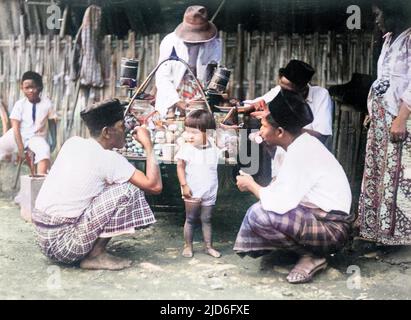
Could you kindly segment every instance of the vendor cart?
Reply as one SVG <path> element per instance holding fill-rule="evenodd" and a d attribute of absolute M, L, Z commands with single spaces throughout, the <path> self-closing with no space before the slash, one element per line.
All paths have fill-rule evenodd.
<path fill-rule="evenodd" d="M 183 63 L 196 81 L 202 99 L 193 101 L 190 105 L 191 109 L 205 108 L 214 115 L 217 125 L 217 129 L 213 137 L 215 144 L 222 150 L 218 169 L 220 186 L 218 190 L 223 190 L 236 188 L 235 181 L 235 176 L 238 171 L 237 161 L 239 146 L 239 132 L 242 126 L 238 124 L 242 117 L 238 111 L 238 106 L 216 105 L 210 105 L 209 101 L 214 102 L 219 99 L 215 91 L 207 95 L 186 62 L 176 56 L 175 50 L 170 57 L 159 63 L 156 67 L 136 90 L 128 102 L 125 112 L 125 123 L 127 130 L 125 147 L 117 151 L 125 157 L 139 169 L 145 171 L 146 156 L 142 146 L 134 140 L 131 133 L 136 126 L 146 126 L 151 132 L 155 155 L 159 163 L 163 182 L 163 192 L 159 195 L 147 195 L 147 200 L 154 209 L 160 211 L 174 211 L 183 209 L 183 203 L 177 175 L 175 155 L 179 148 L 184 142 L 182 135 L 184 131 L 184 118 L 177 118 L 173 120 L 162 120 L 150 102 L 151 96 L 145 92 L 150 82 L 161 65 L 165 62 L 171 60 Z"/>

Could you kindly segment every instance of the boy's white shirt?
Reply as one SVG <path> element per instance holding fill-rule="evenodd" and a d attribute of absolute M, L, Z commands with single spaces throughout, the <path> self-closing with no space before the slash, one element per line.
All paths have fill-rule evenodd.
<path fill-rule="evenodd" d="M 20 121 L 20 130 L 23 142 L 26 147 L 31 137 L 38 136 L 45 138 L 47 137 L 48 120 L 57 118 L 56 112 L 52 102 L 49 98 L 45 96 L 41 96 L 39 103 L 36 103 L 36 118 L 35 123 L 33 123 L 32 114 L 32 110 L 33 104 L 25 97 L 17 101 L 14 106 L 12 110 L 10 115 L 10 119 Z"/>

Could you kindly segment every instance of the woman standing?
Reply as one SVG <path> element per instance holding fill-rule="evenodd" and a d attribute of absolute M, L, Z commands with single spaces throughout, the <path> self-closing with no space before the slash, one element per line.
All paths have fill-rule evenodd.
<path fill-rule="evenodd" d="M 378 28 L 382 31 L 384 42 L 378 62 L 378 77 L 372 86 L 368 99 L 368 107 L 371 121 L 367 139 L 366 160 L 359 206 L 360 228 L 360 236 L 365 239 L 387 245 L 411 245 L 411 123 L 410 119 L 411 107 L 411 31 L 406 22 L 408 17 L 405 13 L 410 4 L 405 1 L 399 1 L 395 3 L 386 1 L 373 5 L 373 11 L 376 18 L 375 22 Z"/>

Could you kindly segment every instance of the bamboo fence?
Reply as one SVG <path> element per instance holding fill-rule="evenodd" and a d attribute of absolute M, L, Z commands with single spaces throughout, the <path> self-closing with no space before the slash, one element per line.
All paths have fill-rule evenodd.
<path fill-rule="evenodd" d="M 84 107 L 94 102 L 111 97 L 126 99 L 129 93 L 118 85 L 122 57 L 140 59 L 139 76 L 140 84 L 157 64 L 161 38 L 159 34 L 143 36 L 130 32 L 127 39 L 122 40 L 109 35 L 101 39 L 101 47 L 99 51 L 104 77 L 104 88 L 81 87 L 79 79 L 72 80 L 71 71 L 73 64 L 74 39 L 69 36 L 41 36 L 31 35 L 25 39 L 21 36 L 0 40 L 0 103 L 6 111 L 10 112 L 14 104 L 22 95 L 20 88 L 20 77 L 26 70 L 33 70 L 43 75 L 44 92 L 55 104 L 58 116 L 57 152 L 66 139 L 74 135 L 87 136 L 87 132 L 81 122 L 79 114 Z M 220 32 L 223 45 L 223 56 L 221 64 L 232 70 L 228 92 L 230 96 L 242 99 L 254 98 L 263 94 L 275 85 L 279 68 L 285 66 L 290 59 L 301 59 L 312 65 L 316 70 L 312 83 L 325 87 L 348 82 L 353 72 L 373 74 L 373 38 L 371 34 L 352 33 L 338 34 L 330 32 L 326 34 L 288 35 L 279 35 L 275 33 L 245 32 L 239 24 L 237 33 L 231 34 Z M 334 135 L 339 137 L 338 141 L 334 140 L 334 152 L 348 174 L 354 195 L 353 209 L 357 200 L 363 165 L 365 139 L 364 130 L 360 130 L 362 116 L 346 108 L 342 110 L 337 108 L 334 129 L 339 127 L 338 134 L 334 130 Z"/>
<path fill-rule="evenodd" d="M 102 89 L 82 87 L 70 79 L 71 55 L 73 48 L 73 40 L 69 35 L 63 38 L 31 35 L 25 40 L 20 36 L 0 41 L 0 95 L 9 112 L 14 104 L 22 95 L 19 84 L 21 75 L 28 70 L 34 70 L 43 75 L 44 93 L 52 99 L 58 111 L 61 127 L 66 128 L 68 119 L 75 113 L 91 102 L 114 96 L 126 97 L 125 90 L 117 86 L 120 70 L 121 57 L 136 58 L 140 60 L 139 81 L 143 81 L 156 64 L 159 54 L 160 34 L 141 37 L 130 32 L 127 40 L 122 40 L 112 36 L 103 37 L 101 45 L 101 60 L 104 72 L 105 84 Z M 279 68 L 285 66 L 289 59 L 301 59 L 313 65 L 317 71 L 313 79 L 312 83 L 325 87 L 349 81 L 353 72 L 369 74 L 373 73 L 372 58 L 372 36 L 368 34 L 321 34 L 278 36 L 273 33 L 244 32 L 239 25 L 237 34 L 219 33 L 224 45 L 222 64 L 234 72 L 229 85 L 229 92 L 231 96 L 243 99 L 256 97 L 266 92 L 275 84 Z M 74 133 L 79 134 L 75 116 Z M 59 137 L 63 140 L 68 137 Z"/>
<path fill-rule="evenodd" d="M 57 152 L 65 140 L 73 135 L 87 136 L 86 131 L 80 120 L 79 113 L 86 106 L 94 102 L 111 97 L 128 98 L 126 89 L 118 87 L 121 57 L 140 59 L 139 78 L 140 84 L 157 64 L 161 38 L 159 34 L 143 36 L 130 32 L 127 39 L 122 40 L 109 35 L 102 38 L 100 52 L 105 84 L 103 88 L 82 87 L 78 80 L 71 80 L 71 71 L 73 63 L 72 54 L 75 40 L 69 36 L 41 36 L 31 35 L 25 39 L 21 36 L 0 40 L 0 101 L 10 113 L 14 104 L 22 95 L 20 88 L 20 77 L 26 70 L 34 70 L 43 75 L 44 94 L 50 97 L 56 106 L 58 117 Z M 374 74 L 372 62 L 373 38 L 371 34 L 354 33 L 338 34 L 331 32 L 326 34 L 288 35 L 279 35 L 275 33 L 253 32 L 245 32 L 239 24 L 237 33 L 231 34 L 220 32 L 223 45 L 223 56 L 221 64 L 232 70 L 232 75 L 229 85 L 229 96 L 244 99 L 254 98 L 263 94 L 275 85 L 279 68 L 285 66 L 290 59 L 301 59 L 314 66 L 317 71 L 311 83 L 325 87 L 348 82 L 354 72 L 369 74 Z M 354 124 L 348 124 L 341 135 L 345 141 L 350 141 L 350 127 Z M 334 143 L 335 147 L 350 148 L 349 144 Z M 346 168 L 354 165 L 348 160 L 342 165 Z M 339 154 L 346 155 L 345 150 L 339 150 Z"/>

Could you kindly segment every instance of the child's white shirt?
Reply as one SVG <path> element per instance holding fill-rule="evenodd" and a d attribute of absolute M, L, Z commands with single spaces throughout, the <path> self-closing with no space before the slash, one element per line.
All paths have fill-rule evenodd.
<path fill-rule="evenodd" d="M 192 198 L 207 199 L 215 198 L 218 190 L 218 179 L 217 168 L 221 151 L 209 140 L 209 146 L 205 148 L 201 148 L 195 147 L 190 144 L 186 143 L 181 146 L 174 159 L 184 160 L 186 165 L 185 167 L 186 181 L 192 192 Z"/>
<path fill-rule="evenodd" d="M 16 102 L 11 112 L 10 119 L 12 119 L 20 121 L 20 130 L 24 146 L 27 146 L 28 142 L 31 138 L 35 136 L 39 136 L 45 138 L 47 137 L 47 123 L 48 119 L 56 119 L 56 113 L 52 103 L 50 99 L 44 96 L 41 98 L 39 103 L 36 103 L 36 114 L 35 121 L 33 124 L 32 112 L 33 104 L 26 97 L 21 99 Z"/>

